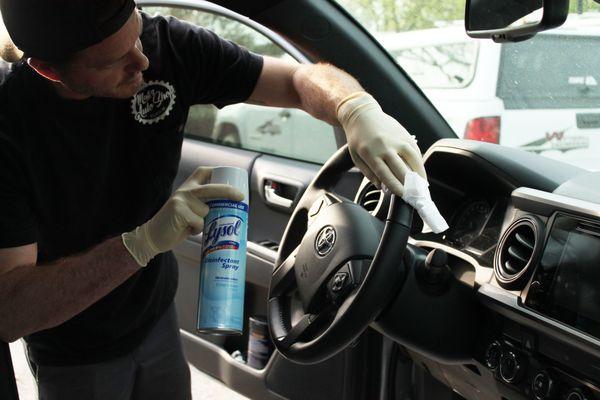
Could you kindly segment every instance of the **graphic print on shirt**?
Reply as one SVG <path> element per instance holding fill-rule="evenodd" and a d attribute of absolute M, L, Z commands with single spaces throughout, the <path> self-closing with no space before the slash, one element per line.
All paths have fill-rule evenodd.
<path fill-rule="evenodd" d="M 159 122 L 168 116 L 173 108 L 176 96 L 174 87 L 167 82 L 161 81 L 150 81 L 145 83 L 137 93 L 133 96 L 131 106 L 134 119 L 141 124 L 151 124 Z"/>

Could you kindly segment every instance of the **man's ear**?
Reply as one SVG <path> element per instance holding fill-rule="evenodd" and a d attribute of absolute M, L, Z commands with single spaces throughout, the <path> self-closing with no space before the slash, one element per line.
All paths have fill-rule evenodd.
<path fill-rule="evenodd" d="M 27 59 L 28 65 L 35 70 L 38 74 L 51 81 L 56 82 L 61 82 L 59 74 L 55 67 L 51 64 L 32 57 Z"/>

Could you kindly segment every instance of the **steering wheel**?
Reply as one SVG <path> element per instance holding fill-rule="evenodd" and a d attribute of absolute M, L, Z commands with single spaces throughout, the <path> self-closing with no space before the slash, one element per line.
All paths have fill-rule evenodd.
<path fill-rule="evenodd" d="M 386 221 L 382 222 L 359 205 L 331 192 L 344 173 L 353 168 L 353 163 L 348 149 L 345 145 L 326 162 L 300 199 L 284 232 L 269 289 L 268 312 L 270 334 L 277 350 L 285 357 L 295 362 L 306 364 L 321 362 L 338 353 L 354 341 L 380 313 L 399 291 L 406 278 L 406 271 L 402 261 L 412 223 L 413 209 L 399 198 L 392 196 Z"/>

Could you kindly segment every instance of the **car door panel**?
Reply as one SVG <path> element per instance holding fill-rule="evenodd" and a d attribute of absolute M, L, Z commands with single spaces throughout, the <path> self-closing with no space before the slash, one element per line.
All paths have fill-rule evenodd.
<path fill-rule="evenodd" d="M 210 143 L 186 139 L 182 148 L 182 154 L 178 173 L 174 183 L 174 188 L 176 188 L 199 166 L 209 166 L 213 167 L 226 165 L 241 168 L 250 171 L 253 163 L 259 155 L 258 153 L 242 149 L 231 148 Z M 186 160 L 195 160 L 192 162 L 186 162 Z"/>
<path fill-rule="evenodd" d="M 320 165 L 189 139 L 184 141 L 177 183 L 181 182 L 200 165 L 229 165 L 247 169 L 250 177 L 250 205 L 247 253 L 244 322 L 244 334 L 240 336 L 215 336 L 196 333 L 196 324 L 202 243 L 200 235 L 191 237 L 174 250 L 179 266 L 179 285 L 176 298 L 183 344 L 188 361 L 198 368 L 222 381 L 231 388 L 251 398 L 264 399 L 298 398 L 325 399 L 347 399 L 348 371 L 354 371 L 358 364 L 350 361 L 357 350 L 353 347 L 325 362 L 315 365 L 299 365 L 284 359 L 275 351 L 265 369 L 257 370 L 235 360 L 231 354 L 238 349 L 245 354 L 248 344 L 248 317 L 253 316 L 264 316 L 267 312 L 268 289 L 277 254 L 275 249 L 258 243 L 278 243 L 288 222 L 292 208 L 285 210 L 268 204 L 264 192 L 265 181 L 272 180 L 295 187 L 297 191 L 293 199 L 294 206 L 319 169 Z M 350 198 L 363 179 L 358 170 L 350 171 L 339 185 L 341 194 Z M 337 371 L 334 375 L 326 371 Z M 284 394 L 283 398 L 275 393 Z"/>
<path fill-rule="evenodd" d="M 325 399 L 346 399 L 359 398 L 359 392 L 347 394 L 348 387 L 365 386 L 366 382 L 352 378 L 357 372 L 360 358 L 353 356 L 361 346 L 354 347 L 323 363 L 316 365 L 299 365 L 284 359 L 276 351 L 264 369 L 256 370 L 236 360 L 231 354 L 238 351 L 245 355 L 248 345 L 248 317 L 266 315 L 268 290 L 277 253 L 276 249 L 293 210 L 304 191 L 320 168 L 319 162 L 325 161 L 345 140 L 343 132 L 298 110 L 274 108 L 245 104 L 238 104 L 219 109 L 204 105 L 193 105 L 188 118 L 179 171 L 174 186 L 180 185 L 199 165 L 212 166 L 228 165 L 245 169 L 249 175 L 249 215 L 243 336 L 215 336 L 196 333 L 196 325 L 202 244 L 200 235 L 188 239 L 174 250 L 179 266 L 179 285 L 176 297 L 183 343 L 188 361 L 200 370 L 217 378 L 233 389 L 249 397 L 260 399 L 296 398 Z M 139 0 L 147 12 L 174 15 L 210 29 L 230 40 L 238 39 L 252 51 L 268 48 L 268 54 L 295 62 L 308 62 L 307 58 L 274 32 L 264 29 L 246 18 L 209 3 L 172 0 L 151 1 Z M 356 170 L 349 173 L 343 184 L 343 195 L 351 199 L 363 176 Z M 260 35 L 254 35 L 247 27 L 255 29 Z M 253 43 L 263 46 L 256 50 L 252 48 Z M 265 38 L 272 41 L 272 45 L 266 45 Z"/>
<path fill-rule="evenodd" d="M 249 231 L 248 235 L 249 239 L 258 242 L 267 240 L 278 243 L 282 235 L 293 208 L 318 170 L 319 165 L 265 155 L 257 159 L 254 164 L 251 179 L 251 197 L 254 201 L 250 206 Z M 265 194 L 265 183 L 270 180 L 285 185 L 296 186 L 298 191 L 292 200 L 292 206 L 287 210 L 268 203 Z"/>
<path fill-rule="evenodd" d="M 181 328 L 199 337 L 207 337 L 207 335 L 196 334 L 196 323 L 198 291 L 200 275 L 200 268 L 202 244 L 201 235 L 197 235 L 184 242 L 174 250 L 179 263 L 179 286 L 176 298 L 179 314 L 179 322 Z M 249 241 L 247 246 L 246 283 L 256 288 L 261 288 L 265 293 L 269 285 L 275 259 L 277 253 L 265 247 Z M 265 304 L 256 304 L 254 308 L 258 313 L 266 314 L 266 301 Z M 265 295 L 262 300 L 267 300 Z"/>
<path fill-rule="evenodd" d="M 265 377 L 270 368 L 273 363 L 273 357 L 265 369 L 261 370 L 257 370 L 242 364 L 236 361 L 220 346 L 212 343 L 206 340 L 195 336 L 186 331 L 182 331 L 182 342 L 186 356 L 191 363 L 202 371 L 219 379 L 230 388 L 252 399 L 278 400 L 285 399 L 285 397 L 280 396 L 266 389 L 265 381 Z"/>
<path fill-rule="evenodd" d="M 261 201 L 254 201 L 250 208 L 249 238 L 258 242 L 267 240 L 278 243 L 283 234 L 292 210 L 314 177 L 321 167 L 321 165 L 267 155 L 262 155 L 254 162 L 251 180 L 251 198 Z M 296 185 L 298 191 L 293 200 L 292 209 L 284 210 L 269 203 L 265 197 L 265 182 L 270 180 L 289 185 Z M 353 199 L 363 177 L 358 169 L 353 169 L 346 174 L 334 188 L 337 193 L 349 199 Z"/>

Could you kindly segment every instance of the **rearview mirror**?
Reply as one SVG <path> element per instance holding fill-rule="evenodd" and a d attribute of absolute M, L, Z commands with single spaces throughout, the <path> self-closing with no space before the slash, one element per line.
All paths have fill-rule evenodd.
<path fill-rule="evenodd" d="M 569 0 L 467 0 L 466 4 L 465 25 L 467 34 L 474 38 L 490 38 L 497 42 L 521 41 L 533 36 L 538 32 L 560 26 L 565 22 L 568 12 Z"/>

